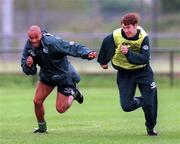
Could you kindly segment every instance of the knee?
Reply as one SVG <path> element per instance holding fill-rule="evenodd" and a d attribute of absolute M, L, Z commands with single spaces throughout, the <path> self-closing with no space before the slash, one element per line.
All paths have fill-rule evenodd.
<path fill-rule="evenodd" d="M 121 106 L 124 112 L 128 112 L 132 111 L 130 106 L 126 104 L 125 106 L 125 104 L 121 104 Z"/>
<path fill-rule="evenodd" d="M 34 99 L 33 102 L 35 106 L 41 106 L 43 103 L 43 101 L 38 99 Z"/>
<path fill-rule="evenodd" d="M 65 112 L 64 108 L 56 108 L 57 111 L 61 114 Z"/>
<path fill-rule="evenodd" d="M 65 106 L 57 106 L 56 109 L 60 114 L 64 114 L 62 113 L 66 112 L 67 109 L 69 109 Z"/>

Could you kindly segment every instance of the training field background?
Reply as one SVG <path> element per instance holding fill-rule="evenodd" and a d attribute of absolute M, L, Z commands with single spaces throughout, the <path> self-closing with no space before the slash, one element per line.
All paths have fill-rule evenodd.
<path fill-rule="evenodd" d="M 166 78 L 162 79 L 157 78 L 159 97 L 159 101 L 158 120 L 157 129 L 159 133 L 159 137 L 148 137 L 145 130 L 143 113 L 141 109 L 128 113 L 123 112 L 120 106 L 118 93 L 115 81 L 115 75 L 82 75 L 82 79 L 80 84 L 81 90 L 86 98 L 82 106 L 75 101 L 70 109 L 65 114 L 59 114 L 55 109 L 56 90 L 55 89 L 45 102 L 46 119 L 48 128 L 48 134 L 32 134 L 33 130 L 37 125 L 33 109 L 33 97 L 35 90 L 35 86 L 32 82 L 31 78 L 23 76 L 6 75 L 1 76 L 0 91 L 0 143 L 3 144 L 135 144 L 133 143 L 142 144 L 176 144 L 180 143 L 180 121 L 179 88 L 179 79 L 174 86 L 170 87 Z"/>

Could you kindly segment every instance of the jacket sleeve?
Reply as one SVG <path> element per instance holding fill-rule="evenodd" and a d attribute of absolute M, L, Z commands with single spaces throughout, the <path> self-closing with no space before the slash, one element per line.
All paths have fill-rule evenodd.
<path fill-rule="evenodd" d="M 115 50 L 115 45 L 114 41 L 113 36 L 111 33 L 110 35 L 106 36 L 103 41 L 99 52 L 98 59 L 97 58 L 98 64 L 99 62 L 101 66 L 102 65 L 108 64 L 108 63 L 111 59 L 114 54 Z"/>
<path fill-rule="evenodd" d="M 140 65 L 143 64 L 149 64 L 150 56 L 150 51 L 149 38 L 150 37 L 146 36 L 143 41 L 141 45 L 140 52 L 141 53 L 136 53 L 129 49 L 127 54 L 125 55 L 129 63 Z"/>
<path fill-rule="evenodd" d="M 26 61 L 28 56 L 32 56 L 33 57 L 31 50 L 32 52 L 32 50 L 29 46 L 29 42 L 27 41 L 22 54 L 21 63 L 21 67 L 23 72 L 27 75 L 35 75 L 37 72 L 36 64 L 35 63 L 31 66 L 33 67 L 29 67 L 26 65 Z"/>
<path fill-rule="evenodd" d="M 53 36 L 49 36 L 47 40 L 48 40 L 48 43 L 49 47 L 53 47 L 53 49 L 50 48 L 49 50 L 51 51 L 51 56 L 55 54 L 55 55 L 59 54 L 60 55 L 69 55 L 75 57 L 80 57 L 84 59 L 89 59 L 88 56 L 89 53 L 94 51 L 92 50 L 91 50 L 87 47 L 78 43 L 71 41 L 66 41 L 58 37 Z"/>

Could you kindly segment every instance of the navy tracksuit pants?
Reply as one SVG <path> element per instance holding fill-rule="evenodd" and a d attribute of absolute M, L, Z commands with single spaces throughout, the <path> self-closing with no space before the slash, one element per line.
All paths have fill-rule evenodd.
<path fill-rule="evenodd" d="M 119 70 L 118 69 L 117 78 L 117 84 L 119 89 L 120 99 L 121 106 L 124 111 L 129 112 L 134 110 L 140 107 L 142 107 L 143 111 L 144 111 L 146 123 L 145 124 L 147 128 L 152 129 L 154 128 L 156 124 L 157 114 L 157 92 L 156 83 L 154 82 L 154 78 L 152 70 L 150 66 L 148 66 L 146 67 L 135 71 Z M 135 92 L 137 87 L 139 88 L 141 95 L 142 96 L 137 97 L 135 96 Z"/>

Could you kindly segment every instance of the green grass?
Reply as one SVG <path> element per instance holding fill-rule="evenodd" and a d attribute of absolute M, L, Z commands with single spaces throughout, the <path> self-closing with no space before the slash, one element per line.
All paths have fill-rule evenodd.
<path fill-rule="evenodd" d="M 142 110 L 140 109 L 130 113 L 123 112 L 119 104 L 119 98 L 117 89 L 114 83 L 114 77 L 113 75 L 112 80 L 106 76 L 108 83 L 105 83 L 104 76 L 97 76 L 97 81 L 90 76 L 82 76 L 81 90 L 85 96 L 85 100 L 84 104 L 80 105 L 75 101 L 70 109 L 65 114 L 59 114 L 55 109 L 56 90 L 47 99 L 45 103 L 46 111 L 46 120 L 48 125 L 49 133 L 44 135 L 36 134 L 32 133 L 34 127 L 36 127 L 36 120 L 34 116 L 32 99 L 33 101 L 34 87 L 30 82 L 28 84 L 28 79 L 20 79 L 24 81 L 24 85 L 10 85 L 10 87 L 0 85 L 0 143 L 5 144 L 76 144 L 134 144 L 135 142 L 139 144 L 165 144 L 180 143 L 179 135 L 180 133 L 180 123 L 179 86 L 175 86 L 170 88 L 166 85 L 159 85 L 159 108 L 157 129 L 160 134 L 158 137 L 150 137 L 146 136 L 144 122 L 144 118 Z M 101 83 L 102 83 L 100 89 L 96 86 Z M 85 85 L 86 81 L 90 81 L 90 83 Z M 19 78 L 13 78 L 17 81 Z"/>

